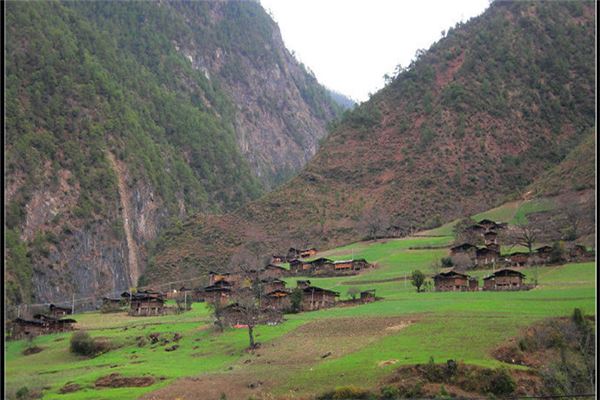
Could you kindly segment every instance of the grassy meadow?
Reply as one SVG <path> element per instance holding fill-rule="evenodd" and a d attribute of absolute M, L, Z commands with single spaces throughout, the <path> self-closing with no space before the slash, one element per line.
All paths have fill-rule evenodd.
<path fill-rule="evenodd" d="M 118 347 L 91 360 L 69 353 L 69 333 L 40 336 L 33 343 L 44 351 L 26 356 L 21 353 L 28 346 L 24 340 L 6 342 L 6 386 L 9 399 L 18 389 L 41 390 L 45 399 L 108 399 L 161 398 L 188 398 L 177 394 L 210 390 L 210 382 L 221 382 L 223 392 L 230 398 L 248 398 L 248 382 L 260 381 L 264 391 L 286 398 L 304 398 L 349 383 L 366 388 L 374 388 L 398 366 L 426 362 L 432 357 L 440 363 L 452 358 L 471 364 L 492 367 L 503 364 L 491 356 L 491 351 L 529 325 L 544 318 L 570 315 L 576 306 L 589 315 L 595 315 L 595 262 L 524 269 L 529 280 L 537 273 L 539 286 L 531 291 L 509 292 L 417 293 L 406 278 L 415 268 L 431 275 L 430 264 L 446 255 L 453 239 L 447 226 L 425 236 L 356 243 L 317 254 L 334 259 L 365 258 L 378 266 L 358 276 L 327 278 L 309 278 L 314 285 L 339 291 L 343 300 L 349 288 L 374 289 L 383 300 L 364 305 L 287 315 L 283 325 L 257 327 L 257 339 L 263 346 L 254 354 L 246 353 L 248 338 L 246 329 L 229 329 L 222 333 L 214 332 L 211 315 L 203 303 L 193 304 L 192 310 L 183 314 L 154 317 L 128 317 L 124 313 L 108 314 L 92 312 L 75 315 L 78 329 L 85 329 L 94 337 L 108 338 Z M 133 377 L 152 376 L 157 380 L 150 387 L 95 388 L 96 379 L 112 373 Z M 158 333 L 171 337 L 176 332 L 182 335 L 176 351 L 166 352 L 160 344 L 138 347 L 138 337 Z M 537 208 L 526 203 L 510 203 L 505 209 L 489 211 L 500 220 L 526 217 L 526 212 Z M 67 383 L 78 383 L 83 389 L 60 395 L 59 390 Z M 480 279 L 491 271 L 480 270 L 471 273 Z M 288 286 L 293 286 L 298 278 L 287 278 Z M 190 380 L 177 380 L 184 377 L 194 377 Z"/>

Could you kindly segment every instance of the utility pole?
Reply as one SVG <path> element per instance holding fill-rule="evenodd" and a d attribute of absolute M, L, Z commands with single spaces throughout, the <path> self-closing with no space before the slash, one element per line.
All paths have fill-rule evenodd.
<path fill-rule="evenodd" d="M 184 290 L 184 311 L 187 311 L 187 290 Z"/>
<path fill-rule="evenodd" d="M 71 314 L 74 314 L 75 297 L 75 296 L 74 292 L 72 296 L 72 301 Z"/>

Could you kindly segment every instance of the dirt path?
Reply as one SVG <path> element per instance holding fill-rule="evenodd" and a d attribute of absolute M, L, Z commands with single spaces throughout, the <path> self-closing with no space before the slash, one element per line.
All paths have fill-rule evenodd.
<path fill-rule="evenodd" d="M 145 395 L 142 399 L 149 400 L 189 400 L 202 398 L 207 400 L 218 399 L 224 394 L 229 400 L 253 398 L 258 399 L 269 399 L 280 398 L 271 394 L 273 390 L 287 382 L 292 375 L 328 360 L 338 358 L 358 350 L 378 340 L 384 336 L 397 333 L 415 321 L 416 317 L 350 317 L 348 318 L 332 318 L 308 323 L 273 341 L 265 344 L 253 354 L 249 354 L 233 365 L 231 370 L 225 373 L 203 375 L 198 377 L 181 379 L 167 387 Z M 305 398 L 294 394 L 293 399 Z"/>
<path fill-rule="evenodd" d="M 118 182 L 118 188 L 122 211 L 123 226 L 124 228 L 128 250 L 128 261 L 130 281 L 131 286 L 136 286 L 140 274 L 137 251 L 137 246 L 134 240 L 132 230 L 130 219 L 131 214 L 131 206 L 127 194 L 124 170 L 123 169 L 116 160 L 113 154 L 107 151 L 108 158 L 117 176 Z"/>

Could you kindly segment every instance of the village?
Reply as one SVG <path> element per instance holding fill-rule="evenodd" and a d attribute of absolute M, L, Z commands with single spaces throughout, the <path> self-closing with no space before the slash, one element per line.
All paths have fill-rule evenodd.
<path fill-rule="evenodd" d="M 246 327 L 250 323 L 277 324 L 283 322 L 283 314 L 314 311 L 326 308 L 359 305 L 379 300 L 374 289 L 362 290 L 353 294 L 351 299 L 340 300 L 340 292 L 312 285 L 309 279 L 296 280 L 294 287 L 287 287 L 286 279 L 295 277 L 314 278 L 349 276 L 360 274 L 377 267 L 363 258 L 344 260 L 335 260 L 317 256 L 318 250 L 313 247 L 305 249 L 290 248 L 286 255 L 271 255 L 269 264 L 259 269 L 241 266 L 232 272 L 209 271 L 206 277 L 207 285 L 195 288 L 184 286 L 164 292 L 150 289 L 123 292 L 119 297 L 103 297 L 100 309 L 103 313 L 125 312 L 130 316 L 151 317 L 190 311 L 192 303 L 205 302 L 213 311 L 217 324 L 224 326 Z M 526 283 L 527 276 L 519 270 L 526 266 L 553 264 L 556 250 L 551 246 L 543 246 L 528 252 L 516 252 L 501 254 L 501 238 L 508 241 L 506 232 L 512 228 L 507 224 L 484 219 L 477 223 L 464 227 L 458 237 L 470 240 L 449 248 L 448 256 L 441 260 L 444 267 L 431 276 L 434 291 L 440 292 L 455 291 L 517 291 L 534 289 L 536 281 Z M 73 330 L 74 319 L 64 317 L 72 313 L 72 309 L 51 304 L 46 312 L 37 313 L 28 318 L 17 318 L 12 322 L 9 337 L 14 339 Z M 582 262 L 595 258 L 583 245 L 574 244 L 564 251 L 563 258 L 559 261 Z M 492 269 L 490 274 L 483 277 L 482 287 L 477 278 L 469 275 L 468 270 Z M 247 316 L 249 308 L 254 308 L 251 320 Z M 174 299 L 175 305 L 166 305 Z M 290 268 L 283 267 L 286 262 Z"/>

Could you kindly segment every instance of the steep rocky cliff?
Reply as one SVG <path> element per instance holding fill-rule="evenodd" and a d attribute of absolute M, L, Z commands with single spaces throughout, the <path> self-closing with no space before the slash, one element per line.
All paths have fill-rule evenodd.
<path fill-rule="evenodd" d="M 401 235 L 415 228 L 433 227 L 456 218 L 481 212 L 518 196 L 539 176 L 558 165 L 581 143 L 590 155 L 594 142 L 587 140 L 595 125 L 595 8 L 592 2 L 503 2 L 495 2 L 480 16 L 453 28 L 427 51 L 418 53 L 410 66 L 401 70 L 387 86 L 348 114 L 326 139 L 315 156 L 298 176 L 277 190 L 221 218 L 199 215 L 187 221 L 180 232 L 166 232 L 151 269 L 146 271 L 147 281 L 158 282 L 175 270 L 179 275 L 198 274 L 209 268 L 223 267 L 231 255 L 250 241 L 259 241 L 267 252 L 284 252 L 290 245 L 299 246 L 306 244 L 328 247 L 364 238 L 374 224 L 379 235 Z M 587 170 L 581 180 L 587 188 L 591 170 Z"/>
<path fill-rule="evenodd" d="M 4 191 L 6 203 L 6 270 L 7 298 L 8 303 L 64 301 L 76 297 L 94 297 L 134 286 L 146 267 L 148 250 L 159 232 L 195 212 L 219 213 L 237 208 L 296 172 L 315 153 L 319 140 L 326 135 L 325 126 L 340 110 L 322 86 L 285 50 L 277 26 L 256 2 L 49 2 L 10 2 L 6 8 L 6 183 Z"/>

